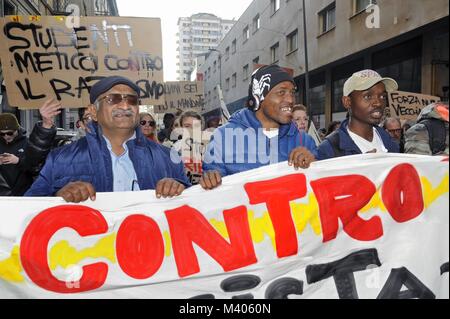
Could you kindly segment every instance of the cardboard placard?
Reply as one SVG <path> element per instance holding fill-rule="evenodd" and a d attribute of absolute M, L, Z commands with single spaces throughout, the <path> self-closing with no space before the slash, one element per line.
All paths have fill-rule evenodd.
<path fill-rule="evenodd" d="M 89 89 L 101 78 L 113 75 L 124 76 L 136 82 L 142 90 L 141 95 L 142 104 L 155 104 L 163 102 L 163 69 L 161 23 L 159 18 L 92 17 L 80 17 L 79 25 L 73 25 L 73 17 L 43 16 L 8 16 L 0 20 L 0 40 L 2 44 L 0 54 L 10 105 L 25 109 L 39 108 L 47 98 L 53 97 L 61 101 L 64 107 L 80 107 L 89 105 Z"/>
<path fill-rule="evenodd" d="M 411 120 L 415 121 L 423 108 L 428 105 L 432 103 L 440 101 L 439 97 L 414 93 L 398 91 L 389 92 L 388 96 L 389 108 L 386 109 L 386 117 L 396 117 L 402 120 Z"/>
<path fill-rule="evenodd" d="M 164 85 L 164 94 L 165 104 L 155 105 L 154 109 L 155 113 L 166 113 L 168 112 L 175 113 L 179 110 L 184 111 L 194 111 L 201 114 L 205 109 L 204 92 L 204 88 L 203 81 L 196 81 L 192 82 L 188 81 L 175 81 L 173 82 L 166 82 Z"/>

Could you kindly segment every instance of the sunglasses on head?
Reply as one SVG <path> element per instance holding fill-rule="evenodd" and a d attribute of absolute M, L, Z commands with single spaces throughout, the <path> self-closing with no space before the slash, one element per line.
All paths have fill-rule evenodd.
<path fill-rule="evenodd" d="M 98 101 L 105 100 L 106 103 L 111 106 L 119 104 L 124 100 L 126 101 L 128 105 L 135 106 L 139 105 L 139 97 L 136 95 L 131 94 L 127 94 L 111 93 L 99 99 Z"/>
<path fill-rule="evenodd" d="M 14 131 L 10 131 L 12 132 L 0 132 L 0 136 L 13 136 L 14 135 Z"/>
<path fill-rule="evenodd" d="M 154 127 L 156 126 L 156 122 L 155 121 L 151 121 L 141 120 L 140 123 L 142 126 L 145 126 L 148 122 L 149 126 Z"/>

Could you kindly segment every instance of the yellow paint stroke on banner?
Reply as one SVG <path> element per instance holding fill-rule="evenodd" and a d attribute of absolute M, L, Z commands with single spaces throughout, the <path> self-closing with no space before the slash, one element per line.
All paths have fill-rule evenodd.
<path fill-rule="evenodd" d="M 299 234 L 303 233 L 308 223 L 316 235 L 322 234 L 318 203 L 314 193 L 310 192 L 308 199 L 310 201 L 306 204 L 291 202 L 291 209 L 296 227 Z"/>
<path fill-rule="evenodd" d="M 68 241 L 61 241 L 55 244 L 50 250 L 48 256 L 50 269 L 55 270 L 59 265 L 65 269 L 69 266 L 75 265 L 84 259 L 89 258 L 105 258 L 114 263 L 116 262 L 115 245 L 116 233 L 113 233 L 102 238 L 92 247 L 80 250 L 80 251 L 70 245 Z"/>
<path fill-rule="evenodd" d="M 373 196 L 369 203 L 364 207 L 360 210 L 360 213 L 366 213 L 373 209 L 377 209 L 383 212 L 387 212 L 387 210 L 382 200 L 381 191 L 381 190 L 379 187 L 376 192 Z"/>
<path fill-rule="evenodd" d="M 15 245 L 13 249 L 9 258 L 0 261 L 0 279 L 10 282 L 17 283 L 24 282 L 24 277 L 20 274 L 23 270 L 20 261 L 20 251 L 19 246 Z"/>
<path fill-rule="evenodd" d="M 171 239 L 169 231 L 167 231 L 167 230 L 163 232 L 163 236 L 165 245 L 165 255 L 166 257 L 170 257 L 171 253 Z"/>
<path fill-rule="evenodd" d="M 264 212 L 261 217 L 255 217 L 254 211 L 248 210 L 248 219 L 250 231 L 253 242 L 257 243 L 261 243 L 264 239 L 266 235 L 271 239 L 273 247 L 275 247 L 275 235 L 272 223 L 268 212 Z M 219 221 L 215 219 L 208 220 L 213 227 L 217 230 L 222 237 L 229 239 L 229 235 L 224 221 Z"/>
<path fill-rule="evenodd" d="M 425 177 L 421 178 L 423 193 L 425 209 L 426 209 L 440 197 L 445 194 L 449 192 L 449 174 L 446 174 L 439 185 L 435 188 L 433 188 L 433 186 L 429 180 Z"/>

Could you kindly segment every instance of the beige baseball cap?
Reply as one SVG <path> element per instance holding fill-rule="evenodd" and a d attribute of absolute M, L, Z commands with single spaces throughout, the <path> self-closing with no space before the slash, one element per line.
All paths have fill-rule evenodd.
<path fill-rule="evenodd" d="M 370 70 L 364 70 L 355 73 L 345 82 L 343 92 L 344 96 L 348 96 L 354 91 L 364 91 L 381 82 L 385 85 L 387 93 L 398 90 L 398 84 L 394 79 L 390 78 L 384 78 L 379 75 L 376 71 Z"/>

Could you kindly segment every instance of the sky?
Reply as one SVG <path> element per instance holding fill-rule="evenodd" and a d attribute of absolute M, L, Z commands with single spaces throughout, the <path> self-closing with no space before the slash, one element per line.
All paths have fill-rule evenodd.
<path fill-rule="evenodd" d="M 252 0 L 163 0 L 159 1 L 151 0 L 116 0 L 120 16 L 137 17 L 152 17 L 161 18 L 162 30 L 164 70 L 164 81 L 176 81 L 177 75 L 176 57 L 177 53 L 176 34 L 179 30 L 177 25 L 179 17 L 189 17 L 193 14 L 200 13 L 211 13 L 223 19 L 233 19 L 238 20 L 240 16 L 249 6 Z"/>

